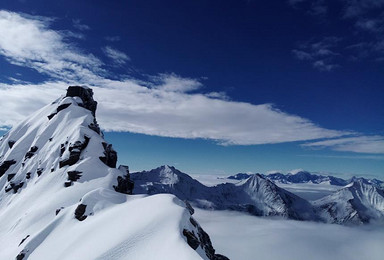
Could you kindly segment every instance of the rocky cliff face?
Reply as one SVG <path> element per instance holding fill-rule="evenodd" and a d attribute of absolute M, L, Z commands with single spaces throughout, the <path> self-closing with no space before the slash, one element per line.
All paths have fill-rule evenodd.
<path fill-rule="evenodd" d="M 215 259 L 208 245 L 199 239 L 199 246 L 196 251 L 189 246 L 183 232 L 196 234 L 199 238 L 199 226 L 192 225 L 190 221 L 191 215 L 185 204 L 171 195 L 163 195 L 150 197 L 132 196 L 133 184 L 127 165 L 116 168 L 117 154 L 103 138 L 95 117 L 97 105 L 90 88 L 79 86 L 68 87 L 67 94 L 41 109 L 10 130 L 0 141 L 0 242 L 1 246 L 0 259 L 122 259 Z M 146 250 L 153 247 L 153 251 Z"/>

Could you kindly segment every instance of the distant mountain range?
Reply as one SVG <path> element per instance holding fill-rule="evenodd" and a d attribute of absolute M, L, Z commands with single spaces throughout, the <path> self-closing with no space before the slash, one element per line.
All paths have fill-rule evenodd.
<path fill-rule="evenodd" d="M 281 183 L 285 184 L 294 183 L 310 183 L 317 184 L 326 183 L 332 185 L 340 186 L 344 186 L 357 181 L 361 181 L 366 184 L 372 184 L 381 187 L 384 185 L 384 181 L 376 179 L 371 179 L 360 177 L 353 177 L 349 179 L 344 179 L 328 175 L 327 176 L 323 175 L 314 174 L 307 171 L 299 171 L 295 173 L 289 173 L 285 174 L 277 172 L 269 174 L 262 174 L 262 176 L 276 183 Z M 236 180 L 243 180 L 247 179 L 253 175 L 253 174 L 242 173 L 238 173 L 238 174 L 227 177 L 227 179 Z"/>
<path fill-rule="evenodd" d="M 364 179 L 354 179 L 346 186 L 330 195 L 315 201 L 308 201 L 278 186 L 267 176 L 257 174 L 247 175 L 243 174 L 233 176 L 233 179 L 241 180 L 237 183 L 226 183 L 208 187 L 171 166 L 162 166 L 152 170 L 132 173 L 131 177 L 135 184 L 134 193 L 145 194 L 171 193 L 197 207 L 208 209 L 245 211 L 257 216 L 278 216 L 291 219 L 318 221 L 329 223 L 346 224 L 355 224 L 368 223 L 374 221 L 384 221 L 384 193 L 376 184 Z M 298 173 L 297 177 L 289 179 L 297 183 L 304 183 L 317 180 L 312 174 Z"/>

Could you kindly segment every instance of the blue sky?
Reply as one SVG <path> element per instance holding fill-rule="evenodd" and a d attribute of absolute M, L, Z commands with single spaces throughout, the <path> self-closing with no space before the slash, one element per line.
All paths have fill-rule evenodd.
<path fill-rule="evenodd" d="M 69 84 L 85 84 L 93 87 L 99 106 L 97 118 L 108 139 L 119 152 L 119 162 L 128 164 L 135 170 L 148 169 L 163 164 L 171 164 L 189 173 L 214 173 L 227 174 L 242 171 L 261 172 L 302 168 L 312 171 L 384 176 L 384 0 L 353 0 L 221 1 L 56 1 L 49 2 L 36 0 L 11 1 L 5 0 L 0 3 L 0 105 L 0 127 L 5 131 L 35 110 L 62 95 Z"/>

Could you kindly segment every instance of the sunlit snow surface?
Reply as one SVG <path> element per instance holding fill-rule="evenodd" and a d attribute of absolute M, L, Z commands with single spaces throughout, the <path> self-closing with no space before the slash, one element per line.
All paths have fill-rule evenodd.
<path fill-rule="evenodd" d="M 22 259 L 27 260 L 91 260 L 102 259 L 147 260 L 151 259 L 166 260 L 178 260 L 209 259 L 200 247 L 194 250 L 189 246 L 183 234 L 184 229 L 197 233 L 197 227 L 190 222 L 190 213 L 182 202 L 173 195 L 163 194 L 153 196 L 129 195 L 116 192 L 112 187 L 117 184 L 117 177 L 126 174 L 115 168 L 110 168 L 99 158 L 105 155 L 104 140 L 102 136 L 89 126 L 95 121 L 91 112 L 83 107 L 81 101 L 77 98 L 66 97 L 44 107 L 12 129 L 4 137 L 0 138 L 0 163 L 11 160 L 15 161 L 0 177 L 0 260 Z M 78 142 L 84 144 L 87 136 L 89 142 L 80 149 L 80 156 L 73 164 L 60 166 L 60 162 L 65 161 L 71 154 L 70 146 Z M 75 218 L 75 213 L 80 203 L 86 206 L 85 212 L 86 218 L 81 221 Z M 69 171 L 80 171 L 79 178 L 68 185 Z M 21 184 L 17 190 L 6 189 L 12 184 Z M 29 157 L 25 156 L 35 146 L 35 152 Z M 70 104 L 66 106 L 59 111 L 59 105 Z M 8 143 L 14 141 L 13 146 Z"/>
<path fill-rule="evenodd" d="M 351 227 L 332 224 L 325 224 L 309 222 L 275 219 L 256 217 L 242 213 L 231 211 L 211 211 L 196 209 L 194 216 L 210 235 L 212 242 L 215 246 L 216 250 L 224 254 L 232 260 L 299 260 L 303 259 L 318 260 L 382 260 L 384 256 L 384 225 L 378 225 L 359 226 Z"/>

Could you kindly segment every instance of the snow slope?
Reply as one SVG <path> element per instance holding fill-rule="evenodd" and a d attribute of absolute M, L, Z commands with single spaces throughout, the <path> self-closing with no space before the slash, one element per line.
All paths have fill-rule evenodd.
<path fill-rule="evenodd" d="M 85 87 L 69 88 L 67 94 L 41 109 L 9 131 L 0 141 L 0 259 L 140 259 L 227 259 L 215 254 L 208 236 L 191 216 L 193 210 L 172 195 L 165 194 L 156 196 L 130 195 L 130 181 L 125 168 L 116 169 L 117 154 L 103 138 L 94 116 L 97 104 L 92 97 L 92 90 Z"/>

